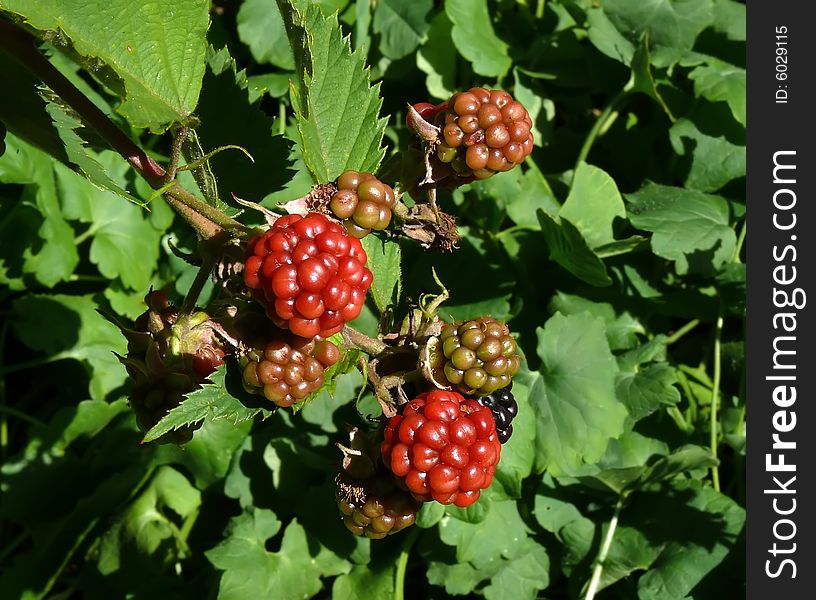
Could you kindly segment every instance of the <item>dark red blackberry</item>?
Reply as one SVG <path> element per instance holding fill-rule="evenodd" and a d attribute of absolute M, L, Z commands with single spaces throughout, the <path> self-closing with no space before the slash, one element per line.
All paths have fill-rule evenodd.
<path fill-rule="evenodd" d="M 441 162 L 450 164 L 460 177 L 472 177 L 484 179 L 499 171 L 507 171 L 524 160 L 533 150 L 532 121 L 526 109 L 507 92 L 474 87 L 465 92 L 456 93 L 451 97 L 446 110 L 436 115 L 436 125 L 441 127 L 444 139 L 437 149 L 437 156 Z"/>
<path fill-rule="evenodd" d="M 292 335 L 270 341 L 260 350 L 254 349 L 244 354 L 239 361 L 243 369 L 243 382 L 245 389 L 251 393 L 261 394 L 280 407 L 288 407 L 302 400 L 324 384 L 324 370 L 337 362 L 340 357 L 340 350 L 329 340 L 309 340 Z"/>
<path fill-rule="evenodd" d="M 478 402 L 482 405 L 490 409 L 493 414 L 496 425 L 497 437 L 502 444 L 506 443 L 511 436 L 513 431 L 512 422 L 518 411 L 518 405 L 511 391 L 512 385 L 511 385 L 484 396 L 478 398 Z"/>
<path fill-rule="evenodd" d="M 402 530 L 415 523 L 417 512 L 423 503 L 413 498 L 410 492 L 400 489 L 395 485 L 390 473 L 383 472 L 367 480 L 355 480 L 342 473 L 335 479 L 337 504 L 343 517 L 344 523 L 348 530 L 355 534 L 373 539 L 379 539 Z"/>

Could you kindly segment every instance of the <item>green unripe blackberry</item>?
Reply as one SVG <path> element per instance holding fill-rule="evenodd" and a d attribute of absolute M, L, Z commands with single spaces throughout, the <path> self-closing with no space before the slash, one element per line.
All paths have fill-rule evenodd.
<path fill-rule="evenodd" d="M 306 339 L 291 335 L 284 338 L 271 340 L 263 348 L 250 350 L 240 358 L 239 362 L 243 369 L 243 385 L 248 392 L 263 395 L 279 407 L 288 407 L 303 400 L 310 394 L 321 387 L 324 382 L 324 370 L 339 361 L 340 351 L 332 342 L 325 340 Z"/>
<path fill-rule="evenodd" d="M 339 176 L 336 181 L 338 189 L 332 196 L 329 202 L 329 209 L 337 218 L 342 220 L 344 226 L 349 234 L 357 238 L 362 238 L 372 230 L 385 230 L 389 224 L 392 216 L 391 209 L 396 201 L 396 197 L 393 188 L 378 180 L 373 174 L 348 170 Z"/>
<path fill-rule="evenodd" d="M 515 341 L 506 325 L 490 317 L 481 317 L 477 319 L 446 325 L 439 338 L 439 344 L 429 355 L 430 367 L 437 382 L 450 385 L 465 395 L 485 396 L 509 385 L 512 378 L 519 369 L 520 362 Z"/>

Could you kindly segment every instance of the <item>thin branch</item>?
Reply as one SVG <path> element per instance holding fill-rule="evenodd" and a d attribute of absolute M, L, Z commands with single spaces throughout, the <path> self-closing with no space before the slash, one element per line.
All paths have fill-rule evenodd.
<path fill-rule="evenodd" d="M 622 494 L 619 497 L 614 510 L 613 516 L 610 522 L 596 561 L 591 580 L 585 596 L 583 600 L 593 600 L 598 589 L 605 564 L 618 523 L 623 504 L 626 496 Z"/>

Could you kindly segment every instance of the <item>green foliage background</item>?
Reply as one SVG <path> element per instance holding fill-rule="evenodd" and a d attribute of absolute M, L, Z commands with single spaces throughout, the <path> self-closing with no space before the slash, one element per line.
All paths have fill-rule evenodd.
<path fill-rule="evenodd" d="M 184 448 L 143 444 L 126 400 L 126 373 L 112 352 L 125 353 L 125 339 L 96 309 L 131 319 L 143 311 L 142 297 L 152 285 L 180 302 L 196 273 L 170 247 L 194 250 L 196 237 L 159 196 L 8 54 L 0 53 L 0 315 L 0 596 L 12 598 L 438 598 L 483 596 L 488 599 L 581 598 L 614 515 L 619 518 L 599 582 L 599 598 L 667 599 L 744 596 L 745 418 L 744 378 L 745 94 L 745 5 L 731 0 L 401 0 L 239 1 L 0 0 L 0 18 L 21 22 L 37 34 L 51 63 L 156 160 L 166 161 L 171 124 L 201 122 L 196 131 L 204 151 L 229 143 L 246 147 L 256 162 L 238 153 L 221 153 L 210 161 L 218 188 L 202 184 L 201 195 L 233 215 L 232 194 L 270 206 L 299 197 L 347 168 L 375 170 L 391 182 L 407 169 L 406 103 L 446 100 L 452 92 L 475 85 L 508 90 L 528 108 L 534 121 L 536 149 L 523 166 L 442 196 L 442 207 L 457 217 L 463 240 L 454 254 L 427 253 L 409 240 L 368 241 L 377 286 L 355 327 L 374 335 L 379 313 L 436 290 L 432 268 L 452 293 L 441 312 L 449 319 L 487 314 L 509 321 L 527 360 L 513 387 L 521 411 L 492 488 L 467 511 L 428 503 L 412 531 L 374 542 L 349 535 L 336 515 L 332 481 L 345 426 L 379 410 L 356 371 L 338 377 L 334 394 L 324 393 L 295 415 L 281 411 L 262 421 L 230 408 L 221 370 L 198 398 L 184 419 L 208 418 Z M 185 172 L 180 179 L 192 191 L 197 182 Z"/>

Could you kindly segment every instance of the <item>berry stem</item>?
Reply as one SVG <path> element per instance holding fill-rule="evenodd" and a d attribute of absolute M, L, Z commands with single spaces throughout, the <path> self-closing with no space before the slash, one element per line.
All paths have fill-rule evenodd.
<path fill-rule="evenodd" d="M 715 330 L 713 366 L 713 376 L 711 400 L 710 413 L 710 447 L 713 458 L 717 461 L 718 455 L 719 411 L 719 398 L 721 375 L 721 341 L 724 319 L 721 311 L 716 322 Z M 719 460 L 711 467 L 712 481 L 714 489 L 718 492 L 720 491 L 719 467 Z"/>
<path fill-rule="evenodd" d="M 620 515 L 626 495 L 621 493 L 616 503 L 613 515 L 604 538 L 598 555 L 590 582 L 584 600 L 593 600 L 597 591 L 604 568 L 606 559 L 608 555 L 618 523 Z"/>
<path fill-rule="evenodd" d="M 414 527 L 406 537 L 401 548 L 397 563 L 395 581 L 395 592 L 394 596 L 395 600 L 404 600 L 405 596 L 405 578 L 408 560 L 412 547 L 418 537 L 420 530 Z"/>
<path fill-rule="evenodd" d="M 381 354 L 388 346 L 382 341 L 370 337 L 346 325 L 342 331 L 343 338 L 347 345 L 351 345 L 371 355 L 375 356 Z"/>

